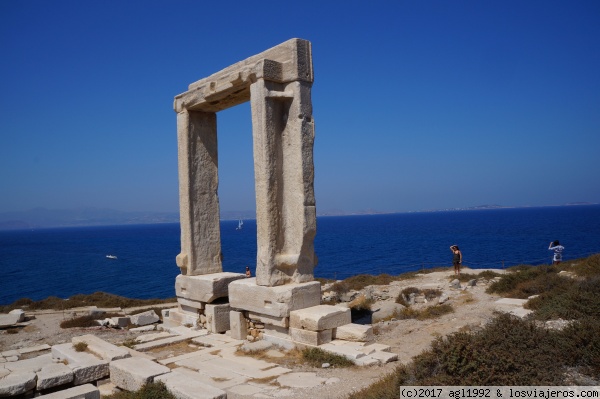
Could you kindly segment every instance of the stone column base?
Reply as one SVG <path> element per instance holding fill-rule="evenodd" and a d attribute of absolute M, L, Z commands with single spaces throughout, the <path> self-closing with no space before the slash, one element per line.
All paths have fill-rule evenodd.
<path fill-rule="evenodd" d="M 304 283 L 289 284 L 271 287 L 267 286 L 257 286 L 255 278 L 247 278 L 234 281 L 229 285 L 229 302 L 232 308 L 240 310 L 246 310 L 255 313 L 274 317 L 278 318 L 289 317 L 291 311 L 297 310 L 320 305 L 321 297 L 321 287 L 319 282 L 315 281 Z"/>

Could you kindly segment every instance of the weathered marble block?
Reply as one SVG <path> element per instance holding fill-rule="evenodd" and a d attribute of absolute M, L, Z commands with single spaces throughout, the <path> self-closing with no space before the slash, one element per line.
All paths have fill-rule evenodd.
<path fill-rule="evenodd" d="M 249 312 L 248 317 L 250 320 L 254 320 L 258 321 L 262 323 L 286 328 L 289 327 L 289 317 L 277 317 L 251 312 Z"/>
<path fill-rule="evenodd" d="M 125 359 L 117 360 L 110 363 L 110 379 L 113 384 L 122 389 L 129 391 L 138 391 L 145 383 L 153 382 L 154 378 L 160 375 L 168 373 L 172 371 L 167 367 L 159 364 L 147 359 L 139 357 L 133 357 Z"/>
<path fill-rule="evenodd" d="M 81 342 L 88 344 L 86 350 L 96 355 L 102 359 L 109 361 L 117 360 L 132 357 L 126 348 L 116 346 L 100 338 L 90 334 L 86 335 L 73 337 L 72 342 L 74 345 Z"/>
<path fill-rule="evenodd" d="M 246 310 L 256 313 L 277 317 L 288 317 L 291 311 L 319 305 L 321 297 L 320 292 L 320 283 L 316 281 L 304 283 L 292 284 L 270 287 L 257 285 L 254 277 L 232 282 L 229 287 L 229 300 L 232 308 Z"/>
<path fill-rule="evenodd" d="M 71 343 L 66 343 L 52 346 L 52 355 L 55 359 L 64 360 L 67 362 L 67 366 L 73 370 L 74 377 L 73 381 L 74 385 L 80 385 L 98 380 L 108 376 L 109 374 L 109 366 L 108 361 L 101 360 L 92 354 L 85 352 L 77 352 Z"/>
<path fill-rule="evenodd" d="M 230 323 L 230 327 L 231 337 L 235 339 L 244 340 L 246 339 L 248 325 L 247 321 L 242 312 L 234 311 L 229 311 Z"/>
<path fill-rule="evenodd" d="M 164 382 L 168 390 L 174 394 L 178 398 L 188 398 L 193 399 L 197 398 L 216 399 L 226 399 L 228 394 L 224 391 L 202 382 L 197 379 L 190 378 L 188 374 L 175 369 L 170 373 L 161 375 L 155 378 L 155 381 L 160 381 Z"/>
<path fill-rule="evenodd" d="M 70 383 L 74 378 L 73 371 L 66 365 L 62 363 L 52 363 L 44 366 L 37 374 L 37 389 L 42 390 Z"/>
<path fill-rule="evenodd" d="M 352 324 L 343 325 L 334 329 L 334 339 L 338 339 L 342 340 L 360 342 L 370 342 L 374 340 L 373 329 L 371 325 L 363 325 L 351 323 Z"/>
<path fill-rule="evenodd" d="M 293 341 L 298 343 L 316 346 L 328 343 L 332 341 L 332 331 L 331 329 L 320 331 L 313 331 L 293 328 L 289 327 L 289 333 Z"/>
<path fill-rule="evenodd" d="M 12 397 L 23 394 L 34 389 L 36 386 L 36 379 L 37 377 L 35 373 L 28 371 L 16 371 L 0 378 L 0 397 Z"/>
<path fill-rule="evenodd" d="M 129 316 L 132 324 L 140 326 L 143 326 L 159 322 L 160 319 L 154 310 L 150 310 L 144 312 L 132 315 Z"/>
<path fill-rule="evenodd" d="M 91 384 L 82 385 L 59 391 L 49 394 L 40 396 L 40 398 L 47 399 L 99 399 L 101 398 L 99 389 Z"/>
<path fill-rule="evenodd" d="M 319 331 L 336 328 L 351 323 L 351 312 L 349 308 L 344 308 L 328 305 L 319 305 L 290 312 L 290 328 L 303 329 L 313 331 Z"/>
<path fill-rule="evenodd" d="M 194 302 L 199 302 L 210 303 L 219 298 L 223 298 L 228 296 L 228 286 L 233 281 L 245 278 L 245 274 L 226 272 L 216 273 L 201 275 L 191 276 L 179 274 L 176 278 L 175 288 L 178 301 L 183 300 L 191 301 L 191 303 L 185 303 L 189 306 L 195 307 Z"/>
<path fill-rule="evenodd" d="M 208 330 L 214 333 L 221 333 L 226 331 L 230 329 L 230 317 L 229 313 L 231 309 L 230 305 L 227 303 L 223 304 L 207 304 L 205 307 L 205 313 L 207 325 Z"/>

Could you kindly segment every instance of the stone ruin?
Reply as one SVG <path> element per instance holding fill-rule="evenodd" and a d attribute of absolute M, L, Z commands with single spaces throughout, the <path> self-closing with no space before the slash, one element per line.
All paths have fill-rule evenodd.
<path fill-rule="evenodd" d="M 314 250 L 316 223 L 313 152 L 314 136 L 311 95 L 313 76 L 311 43 L 301 39 L 291 39 L 189 85 L 188 91 L 175 97 L 174 106 L 177 115 L 181 226 L 181 252 L 175 260 L 182 273 L 176 279 L 177 308 L 169 311 L 168 322 L 203 327 L 216 334 L 230 330 L 231 337 L 239 339 L 266 339 L 289 347 L 295 343 L 318 345 L 334 340 L 336 328 L 351 324 L 350 309 L 321 305 L 321 283 L 314 281 L 313 272 L 317 259 Z M 256 278 L 248 278 L 243 274 L 223 272 L 220 235 L 218 187 L 217 112 L 248 101 L 251 105 L 256 201 L 257 245 Z M 357 326 L 360 337 L 373 337 L 369 326 Z"/>

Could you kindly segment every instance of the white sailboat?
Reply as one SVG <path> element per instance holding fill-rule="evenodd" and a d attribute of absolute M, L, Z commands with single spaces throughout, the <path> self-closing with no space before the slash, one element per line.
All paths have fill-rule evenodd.
<path fill-rule="evenodd" d="M 118 259 L 117 256 L 113 255 L 106 255 L 106 258 L 111 259 Z"/>
<path fill-rule="evenodd" d="M 243 225 L 243 220 L 241 219 L 239 219 L 238 225 L 236 229 L 237 230 L 241 230 Z"/>

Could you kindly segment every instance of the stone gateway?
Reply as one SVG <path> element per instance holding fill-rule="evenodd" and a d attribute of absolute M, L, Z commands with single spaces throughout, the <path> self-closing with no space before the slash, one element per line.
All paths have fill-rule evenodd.
<path fill-rule="evenodd" d="M 174 106 L 177 116 L 181 227 L 181 251 L 176 260 L 183 276 L 197 276 L 222 272 L 218 190 L 217 112 L 247 101 L 251 103 L 256 197 L 257 242 L 256 285 L 268 287 L 312 281 L 316 258 L 314 251 L 314 239 L 316 232 L 316 220 L 313 159 L 314 123 L 312 116 L 311 88 L 313 81 L 311 43 L 301 39 L 291 39 L 279 45 L 235 64 L 190 85 L 188 91 L 175 97 Z"/>

